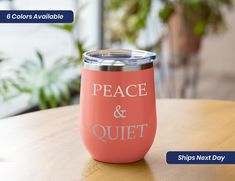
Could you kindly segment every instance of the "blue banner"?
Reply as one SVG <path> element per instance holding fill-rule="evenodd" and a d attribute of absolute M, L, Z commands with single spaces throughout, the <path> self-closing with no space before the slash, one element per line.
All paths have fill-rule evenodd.
<path fill-rule="evenodd" d="M 224 151 L 226 152 L 220 151 L 168 151 L 166 155 L 166 162 L 169 164 L 235 164 L 235 151 Z"/>
<path fill-rule="evenodd" d="M 69 10 L 1 10 L 0 13 L 0 23 L 72 23 L 74 18 L 73 12 Z"/>

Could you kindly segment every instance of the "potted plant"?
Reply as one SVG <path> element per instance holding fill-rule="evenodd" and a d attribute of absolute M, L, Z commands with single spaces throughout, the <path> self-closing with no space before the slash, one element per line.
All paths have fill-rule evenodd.
<path fill-rule="evenodd" d="M 159 16 L 162 21 L 168 25 L 168 35 L 172 56 L 180 58 L 182 60 L 186 57 L 198 53 L 199 49 L 200 49 L 202 37 L 209 33 L 217 33 L 222 32 L 226 28 L 224 19 L 223 12 L 224 7 L 232 8 L 232 0 L 162 0 L 163 4 L 163 7 L 159 13 Z"/>

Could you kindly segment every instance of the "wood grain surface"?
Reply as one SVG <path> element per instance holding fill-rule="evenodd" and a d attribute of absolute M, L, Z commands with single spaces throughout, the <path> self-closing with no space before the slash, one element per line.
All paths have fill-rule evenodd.
<path fill-rule="evenodd" d="M 85 149 L 80 138 L 78 125 L 79 117 L 79 106 L 71 106 L 32 113 L 1 120 L 0 121 L 0 181 L 52 181 L 101 180 L 109 180 L 113 181 L 118 180 L 185 180 L 235 180 L 235 165 L 168 165 L 165 160 L 166 152 L 170 150 L 185 151 L 195 150 L 206 151 L 235 151 L 235 103 L 233 102 L 202 100 L 157 100 L 158 124 L 157 136 L 154 143 L 144 160 L 131 164 L 110 164 L 98 162 L 92 159 Z"/>

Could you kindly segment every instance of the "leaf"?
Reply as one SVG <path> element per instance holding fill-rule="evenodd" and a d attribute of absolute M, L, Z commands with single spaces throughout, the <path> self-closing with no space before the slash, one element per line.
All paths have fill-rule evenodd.
<path fill-rule="evenodd" d="M 162 22 L 166 23 L 171 15 L 175 12 L 174 11 L 173 7 L 169 4 L 165 4 L 165 7 L 164 5 L 163 9 L 160 10 L 159 14 L 160 20 L 161 18 Z"/>
<path fill-rule="evenodd" d="M 123 4 L 123 1 L 117 0 L 109 0 L 106 8 L 109 10 L 117 10 L 121 8 Z"/>
<path fill-rule="evenodd" d="M 24 86 L 22 85 L 24 84 L 19 84 L 22 82 L 16 82 L 12 80 L 9 80 L 9 81 L 13 87 L 14 87 L 19 91 L 25 93 L 32 93 L 32 90 L 31 89 Z"/>
<path fill-rule="evenodd" d="M 83 55 L 85 51 L 85 49 L 83 43 L 84 42 L 78 41 L 76 43 L 79 56 L 79 62 L 77 63 L 81 63 L 82 61 Z"/>
<path fill-rule="evenodd" d="M 45 92 L 44 90 L 47 99 L 47 103 L 48 102 L 50 107 L 52 108 L 57 107 L 58 103 L 57 105 L 57 101 L 54 95 L 53 94 L 52 90 L 51 90 L 50 86 L 48 86 L 44 88 Z"/>
<path fill-rule="evenodd" d="M 205 21 L 201 20 L 197 22 L 196 23 L 193 29 L 194 34 L 201 36 L 202 35 L 205 33 L 206 24 Z"/>
<path fill-rule="evenodd" d="M 0 63 L 2 63 L 6 60 L 9 58 L 4 57 L 0 51 Z"/>
<path fill-rule="evenodd" d="M 61 94 L 64 100 L 68 103 L 70 100 L 70 93 L 67 85 L 65 84 L 60 84 L 60 86 Z"/>
<path fill-rule="evenodd" d="M 40 88 L 39 91 L 39 97 L 37 98 L 39 98 L 38 102 L 39 100 L 39 105 L 40 109 L 46 109 L 47 107 L 47 105 L 46 96 L 43 88 Z"/>
<path fill-rule="evenodd" d="M 44 58 L 42 54 L 40 53 L 42 52 L 36 51 L 36 54 L 40 62 L 41 67 L 44 68 L 45 67 L 44 62 Z"/>
<path fill-rule="evenodd" d="M 50 89 L 53 95 L 53 97 L 55 100 L 58 106 L 58 104 L 59 104 L 61 99 L 59 90 L 55 84 L 51 84 L 53 85 L 50 85 Z"/>
<path fill-rule="evenodd" d="M 50 25 L 53 27 L 67 32 L 71 33 L 72 32 L 74 28 L 74 24 L 72 23 L 70 24 L 56 25 Z"/>
<path fill-rule="evenodd" d="M 68 88 L 65 84 L 61 83 L 58 83 L 53 86 L 56 87 L 57 93 L 59 96 L 59 103 L 65 105 L 69 103 L 70 101 L 70 94 Z"/>
<path fill-rule="evenodd" d="M 84 8 L 85 9 L 87 7 L 88 3 L 85 3 L 81 5 L 80 6 L 75 13 L 74 24 L 75 24 L 79 21 L 80 15 Z"/>

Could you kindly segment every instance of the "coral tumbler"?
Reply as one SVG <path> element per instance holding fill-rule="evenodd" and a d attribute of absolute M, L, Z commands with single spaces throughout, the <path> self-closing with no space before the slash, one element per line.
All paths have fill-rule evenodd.
<path fill-rule="evenodd" d="M 84 67 L 82 71 L 81 92 L 80 127 L 80 131 L 82 139 L 87 149 L 95 160 L 111 163 L 125 163 L 134 162 L 143 159 L 153 142 L 156 131 L 156 110 L 154 84 L 154 79 L 153 60 L 157 57 L 154 53 L 138 50 L 115 50 L 109 49 L 105 50 L 89 51 L 84 54 Z"/>

